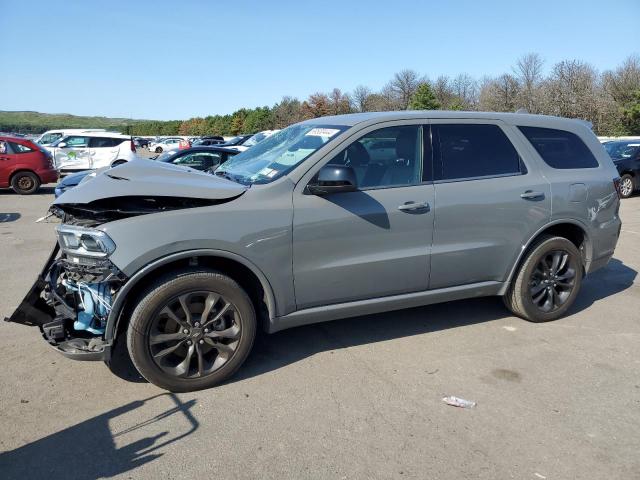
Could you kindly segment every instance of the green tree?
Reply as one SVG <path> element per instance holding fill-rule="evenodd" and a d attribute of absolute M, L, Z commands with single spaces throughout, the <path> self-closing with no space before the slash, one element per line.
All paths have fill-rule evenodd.
<path fill-rule="evenodd" d="M 441 106 L 437 100 L 434 93 L 428 83 L 421 83 L 417 88 L 409 103 L 409 108 L 415 110 L 435 110 L 441 108 Z"/>

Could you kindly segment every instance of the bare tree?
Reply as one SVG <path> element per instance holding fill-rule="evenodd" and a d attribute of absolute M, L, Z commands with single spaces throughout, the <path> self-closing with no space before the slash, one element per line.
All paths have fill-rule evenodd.
<path fill-rule="evenodd" d="M 494 79 L 488 78 L 484 78 L 480 94 L 479 105 L 482 110 L 491 111 L 514 112 L 516 108 L 519 89 L 518 81 L 513 75 L 505 73 Z"/>
<path fill-rule="evenodd" d="M 585 119 L 594 123 L 597 119 L 597 104 L 596 100 L 597 80 L 598 74 L 591 65 L 577 60 L 565 60 L 554 65 L 550 76 L 546 83 L 547 104 L 545 112 L 564 117 Z"/>
<path fill-rule="evenodd" d="M 529 53 L 519 57 L 513 70 L 520 86 L 520 94 L 519 103 L 521 107 L 525 108 L 531 113 L 538 113 L 541 108 L 539 100 L 539 88 L 541 84 L 543 76 L 542 71 L 544 62 L 538 53 Z"/>
<path fill-rule="evenodd" d="M 476 80 L 466 73 L 461 73 L 454 78 L 451 83 L 451 89 L 455 98 L 456 106 L 462 109 L 471 110 L 475 108 L 477 104 L 478 88 Z"/>
<path fill-rule="evenodd" d="M 440 75 L 433 84 L 432 87 L 435 96 L 442 109 L 448 109 L 453 104 L 453 100 L 454 94 L 452 90 L 449 77 L 442 75 Z"/>
<path fill-rule="evenodd" d="M 350 99 L 348 95 L 343 93 L 340 89 L 334 88 L 330 94 L 328 95 L 329 99 L 329 106 L 331 114 L 336 115 L 350 113 L 351 111 L 351 103 Z"/>
<path fill-rule="evenodd" d="M 362 85 L 358 85 L 354 90 L 350 96 L 352 102 L 352 106 L 353 110 L 360 112 L 368 111 L 367 106 L 367 102 L 369 98 L 372 94 L 372 90 L 368 87 Z"/>
<path fill-rule="evenodd" d="M 613 71 L 608 71 L 603 74 L 603 83 L 605 91 L 622 107 L 633 100 L 633 92 L 640 89 L 640 56 L 636 55 L 631 55 L 626 59 L 622 65 Z"/>
<path fill-rule="evenodd" d="M 388 86 L 390 90 L 394 95 L 399 105 L 400 109 L 407 109 L 408 105 L 418 86 L 422 81 L 418 73 L 413 70 L 406 69 L 396 73 L 391 81 L 390 81 Z"/>
<path fill-rule="evenodd" d="M 390 82 L 385 85 L 379 94 L 380 100 L 381 111 L 397 110 L 406 109 L 408 105 L 408 103 L 403 108 L 401 99 L 398 97 L 397 93 Z"/>

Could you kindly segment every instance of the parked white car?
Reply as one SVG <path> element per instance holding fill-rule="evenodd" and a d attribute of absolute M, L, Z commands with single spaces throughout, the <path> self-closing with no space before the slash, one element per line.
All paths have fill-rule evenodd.
<path fill-rule="evenodd" d="M 274 130 L 267 130 L 259 132 L 255 134 L 241 145 L 231 146 L 227 148 L 236 150 L 242 152 L 253 146 L 266 138 L 267 138 L 275 133 L 280 131 L 278 128 Z"/>
<path fill-rule="evenodd" d="M 169 137 L 149 144 L 148 148 L 150 152 L 161 153 L 167 150 L 174 150 L 180 148 L 180 143 L 185 141 L 185 139 L 178 137 Z"/>
<path fill-rule="evenodd" d="M 116 133 L 104 132 L 93 132 L 65 136 L 52 145 L 44 147 L 52 154 L 55 168 L 62 173 L 114 166 L 127 162 L 136 158 L 136 150 L 132 137 Z"/>
<path fill-rule="evenodd" d="M 56 130 L 50 130 L 43 133 L 35 142 L 43 146 L 51 145 L 65 136 L 86 133 L 105 132 L 105 129 L 60 129 Z M 111 133 L 117 133 L 116 131 Z"/>

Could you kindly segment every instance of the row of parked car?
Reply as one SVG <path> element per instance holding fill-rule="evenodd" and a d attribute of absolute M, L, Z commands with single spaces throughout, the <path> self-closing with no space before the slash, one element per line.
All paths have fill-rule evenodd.
<path fill-rule="evenodd" d="M 0 136 L 0 188 L 10 187 L 18 194 L 31 194 L 38 190 L 40 184 L 56 182 L 60 176 L 80 172 L 86 172 L 79 175 L 68 176 L 56 189 L 57 195 L 76 184 L 88 173 L 97 169 L 117 166 L 137 158 L 137 148 L 145 148 L 160 156 L 159 161 L 184 165 L 201 170 L 212 171 L 232 156 L 246 150 L 277 131 L 272 130 L 250 135 L 241 135 L 226 140 L 220 136 L 190 137 L 173 137 L 150 139 L 125 135 L 99 129 L 69 129 L 47 131 L 34 141 L 14 135 L 8 136 Z"/>
<path fill-rule="evenodd" d="M 28 194 L 36 192 L 40 185 L 57 181 L 59 175 L 76 174 L 67 176 L 56 188 L 56 196 L 78 184 L 87 174 L 96 169 L 116 166 L 137 158 L 137 148 L 143 148 L 158 155 L 157 159 L 162 162 L 188 166 L 199 170 L 212 172 L 229 158 L 255 145 L 280 130 L 269 130 L 250 135 L 241 135 L 228 139 L 221 136 L 183 137 L 176 136 L 160 138 L 133 137 L 100 129 L 68 129 L 47 131 L 34 141 L 18 136 L 0 136 L 0 188 L 10 187 L 18 194 Z M 615 164 L 620 175 L 620 194 L 625 199 L 640 189 L 640 138 L 603 141 L 603 146 Z"/>

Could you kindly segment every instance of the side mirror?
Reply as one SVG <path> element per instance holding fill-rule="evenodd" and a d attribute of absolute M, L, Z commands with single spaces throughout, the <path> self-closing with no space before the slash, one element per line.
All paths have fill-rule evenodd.
<path fill-rule="evenodd" d="M 67 143 L 65 142 L 61 142 L 56 146 L 59 148 L 65 148 L 67 145 Z"/>
<path fill-rule="evenodd" d="M 310 194 L 317 195 L 325 195 L 333 193 L 350 192 L 357 191 L 357 180 L 354 169 L 350 166 L 338 165 L 333 165 L 329 164 L 322 167 L 318 173 L 316 182 L 312 184 L 307 185 L 307 190 Z"/>

